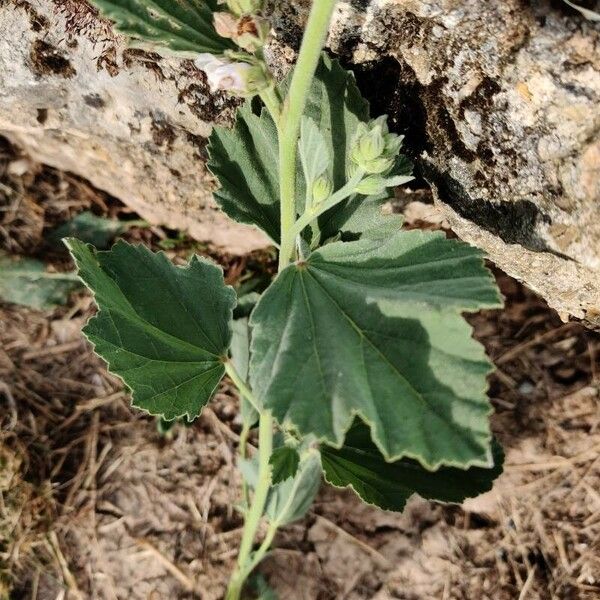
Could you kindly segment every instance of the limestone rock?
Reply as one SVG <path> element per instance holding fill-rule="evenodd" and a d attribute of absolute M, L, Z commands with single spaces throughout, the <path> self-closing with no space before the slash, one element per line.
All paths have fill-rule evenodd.
<path fill-rule="evenodd" d="M 119 198 L 149 221 L 188 231 L 193 236 L 233 252 L 245 252 L 265 245 L 268 241 L 258 230 L 231 222 L 215 205 L 212 199 L 212 180 L 204 167 L 206 139 L 214 122 L 227 121 L 233 113 L 234 103 L 224 95 L 210 96 L 204 75 L 188 60 L 164 58 L 155 53 L 127 48 L 122 38 L 114 35 L 107 24 L 102 23 L 87 5 L 77 0 L 0 1 L 0 133 L 22 148 L 35 160 L 84 177 L 97 187 Z"/>
<path fill-rule="evenodd" d="M 600 329 L 600 24 L 591 23 L 559 0 L 348 0 L 339 2 L 328 45 L 355 73 L 376 114 L 389 113 L 396 130 L 406 134 L 406 144 L 416 161 L 418 176 L 432 185 L 436 201 L 458 236 L 487 250 L 492 261 L 545 297 L 565 318 L 572 316 Z M 147 218 L 187 230 L 195 236 L 234 251 L 244 251 L 267 242 L 256 230 L 230 223 L 209 198 L 212 183 L 203 166 L 205 141 L 213 122 L 231 119 L 233 102 L 208 93 L 203 75 L 188 61 L 168 59 L 152 53 L 129 50 L 99 22 L 81 0 L 5 0 L 0 6 L 0 134 L 19 144 L 36 159 L 75 172 L 123 200 Z M 294 58 L 309 2 L 305 0 L 271 0 L 269 10 L 278 34 L 269 54 L 276 71 L 282 74 Z"/>

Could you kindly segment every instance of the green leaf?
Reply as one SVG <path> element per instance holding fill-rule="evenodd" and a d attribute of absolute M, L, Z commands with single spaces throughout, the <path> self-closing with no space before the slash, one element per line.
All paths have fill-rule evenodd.
<path fill-rule="evenodd" d="M 320 487 L 322 470 L 319 454 L 316 450 L 309 448 L 312 438 L 307 438 L 298 449 L 300 460 L 295 475 L 271 486 L 267 499 L 264 514 L 271 523 L 276 523 L 280 527 L 302 518 L 310 507 Z M 258 477 L 258 456 L 248 460 L 239 460 L 239 468 L 247 484 L 254 490 Z M 283 437 L 277 434 L 274 438 L 274 452 L 283 447 Z"/>
<path fill-rule="evenodd" d="M 248 373 L 250 350 L 250 334 L 248 320 L 246 317 L 233 320 L 232 325 L 232 337 L 230 349 L 231 356 L 234 367 L 242 379 L 246 381 L 248 378 Z M 259 414 L 249 401 L 242 395 L 240 395 L 240 402 L 241 414 L 243 423 L 247 423 L 252 427 L 258 420 Z"/>
<path fill-rule="evenodd" d="M 330 161 L 330 157 L 325 140 L 322 134 L 314 121 L 307 117 L 303 117 L 301 123 L 301 132 L 299 142 L 299 154 L 303 170 L 305 181 L 309 188 L 315 180 L 328 169 Z"/>
<path fill-rule="evenodd" d="M 62 239 L 66 237 L 74 237 L 84 242 L 92 244 L 96 247 L 102 249 L 107 248 L 115 237 L 126 231 L 132 226 L 140 226 L 140 221 L 127 222 L 99 217 L 88 211 L 78 214 L 72 219 L 60 225 L 51 231 L 47 237 L 48 241 L 53 244 L 62 246 Z"/>
<path fill-rule="evenodd" d="M 486 396 L 486 375 L 492 370 L 481 345 L 472 339 L 470 327 L 459 313 L 500 306 L 500 298 L 492 276 L 483 265 L 482 253 L 461 242 L 446 239 L 440 232 L 396 231 L 394 218 L 390 226 L 367 232 L 359 241 L 330 243 L 312 254 L 307 261 L 288 266 L 264 293 L 251 316 L 252 337 L 250 377 L 253 390 L 281 423 L 293 427 L 302 435 L 312 434 L 339 448 L 356 413 L 371 425 L 375 442 L 387 461 L 410 456 L 432 470 L 442 464 L 454 466 L 486 466 L 491 435 L 487 418 L 491 408 Z"/>
<path fill-rule="evenodd" d="M 122 378 L 132 391 L 134 405 L 154 415 L 159 415 L 168 420 L 183 416 L 192 419 L 199 415 L 224 374 L 223 360 L 227 353 L 231 338 L 231 321 L 235 298 L 234 290 L 224 284 L 222 270 L 207 260 L 194 256 L 186 267 L 175 267 L 163 253 L 154 253 L 140 245 L 132 245 L 119 241 L 110 251 L 100 252 L 78 240 L 70 239 L 67 244 L 77 264 L 81 278 L 94 294 L 100 312 L 88 322 L 84 332 L 99 354 L 108 364 L 110 371 Z"/>
<path fill-rule="evenodd" d="M 294 477 L 272 486 L 268 496 L 265 513 L 270 522 L 275 523 L 280 527 L 303 518 L 310 507 L 319 489 L 321 481 L 321 465 L 319 455 L 316 451 L 309 451 L 303 458 Z"/>
<path fill-rule="evenodd" d="M 49 273 L 41 261 L 26 258 L 14 259 L 0 252 L 0 300 L 25 306 L 40 310 L 52 308 L 58 304 L 64 304 L 68 299 L 69 293 L 80 285 L 75 273 Z"/>
<path fill-rule="evenodd" d="M 256 114 L 249 100 L 239 111 L 234 128 L 215 127 L 209 141 L 209 169 L 219 180 L 221 187 L 215 194 L 215 199 L 224 212 L 237 221 L 258 226 L 276 243 L 280 241 L 278 169 L 279 165 L 277 127 L 265 109 Z M 318 148 L 316 163 L 311 172 L 324 164 L 324 156 L 329 160 L 334 191 L 346 184 L 349 162 L 348 151 L 358 124 L 369 120 L 368 103 L 362 97 L 356 85 L 354 76 L 324 54 L 313 81 L 305 112 L 303 141 L 301 141 L 296 192 L 300 212 L 303 208 L 306 186 L 301 157 L 307 158 L 308 147 Z M 346 224 L 364 201 L 375 202 L 378 208 L 391 194 L 383 194 L 374 198 L 355 195 L 322 215 L 318 221 L 323 240 L 332 237 L 339 231 L 346 231 Z M 399 168 L 391 175 L 405 175 L 410 164 L 405 160 L 398 163 Z M 285 95 L 288 82 L 280 84 L 281 93 Z M 360 221 L 355 221 L 351 226 L 356 227 Z"/>
<path fill-rule="evenodd" d="M 176 52 L 221 54 L 228 49 L 235 49 L 235 45 L 230 41 L 218 35 L 213 27 L 213 11 L 218 10 L 216 0 L 91 0 L 92 4 L 98 9 L 103 16 L 113 21 L 117 30 L 121 33 L 143 43 L 164 47 Z"/>
<path fill-rule="evenodd" d="M 221 187 L 214 195 L 216 201 L 225 213 L 235 220 L 243 223 L 258 225 L 275 243 L 279 243 L 280 235 L 279 214 L 278 147 L 276 126 L 266 110 L 262 110 L 259 117 L 252 111 L 252 102 L 248 102 L 239 109 L 234 127 L 230 129 L 218 126 L 214 127 L 209 142 L 208 151 L 209 155 L 208 168 L 219 180 Z"/>
<path fill-rule="evenodd" d="M 274 450 L 270 458 L 270 464 L 272 467 L 272 483 L 277 484 L 291 477 L 294 477 L 297 471 L 300 460 L 299 454 L 295 448 L 284 445 Z"/>
<path fill-rule="evenodd" d="M 407 458 L 394 462 L 387 462 L 372 441 L 370 428 L 357 418 L 347 434 L 344 446 L 340 449 L 325 446 L 321 447 L 321 458 L 326 481 L 337 487 L 351 487 L 363 501 L 387 510 L 402 511 L 408 499 L 415 493 L 426 499 L 460 503 L 469 497 L 473 497 L 490 490 L 495 479 L 501 474 L 504 457 L 501 447 L 495 441 L 492 445 L 492 463 L 489 468 L 473 467 L 466 470 L 450 467 L 442 467 L 436 471 L 431 471 L 424 468 L 416 461 Z"/>

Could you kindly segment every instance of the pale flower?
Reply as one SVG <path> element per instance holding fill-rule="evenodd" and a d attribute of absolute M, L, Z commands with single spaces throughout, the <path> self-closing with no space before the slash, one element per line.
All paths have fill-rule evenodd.
<path fill-rule="evenodd" d="M 197 56 L 195 60 L 196 66 L 206 73 L 209 85 L 212 92 L 221 91 L 226 91 L 241 95 L 248 93 L 249 75 L 250 77 L 252 67 L 248 64 L 239 62 L 231 62 L 207 53 L 202 53 Z"/>

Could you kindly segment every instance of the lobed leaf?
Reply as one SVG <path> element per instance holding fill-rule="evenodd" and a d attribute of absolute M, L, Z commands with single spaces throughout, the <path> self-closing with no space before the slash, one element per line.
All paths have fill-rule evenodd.
<path fill-rule="evenodd" d="M 176 52 L 221 54 L 228 49 L 235 49 L 235 45 L 230 41 L 218 35 L 213 26 L 213 12 L 218 10 L 216 0 L 90 0 L 103 16 L 113 21 L 117 30 L 130 38 L 146 43 L 164 47 Z"/>
<path fill-rule="evenodd" d="M 252 336 L 250 377 L 254 392 L 281 423 L 295 428 L 301 435 L 311 434 L 339 448 L 356 413 L 371 426 L 374 441 L 387 461 L 410 456 L 431 470 L 443 464 L 462 467 L 487 465 L 491 435 L 487 418 L 491 408 L 486 396 L 486 376 L 492 368 L 481 346 L 471 338 L 471 329 L 459 313 L 501 305 L 494 280 L 483 264 L 481 252 L 437 233 L 399 231 L 393 218 L 390 226 L 369 231 L 359 241 L 330 243 L 312 254 L 308 260 L 288 266 L 262 296 L 251 317 Z"/>
<path fill-rule="evenodd" d="M 194 256 L 185 268 L 174 266 L 163 253 L 154 253 L 140 245 L 136 246 L 120 241 L 109 251 L 100 252 L 78 240 L 69 239 L 67 245 L 76 262 L 80 277 L 94 294 L 100 311 L 86 325 L 84 332 L 96 351 L 107 363 L 111 372 L 119 376 L 132 391 L 134 405 L 154 415 L 160 415 L 169 420 L 179 417 L 195 418 L 210 398 L 224 374 L 223 361 L 231 341 L 231 319 L 236 297 L 233 289 L 225 285 L 221 269 L 208 261 Z"/>
<path fill-rule="evenodd" d="M 279 208 L 278 151 L 277 133 L 275 124 L 266 110 L 262 110 L 259 116 L 253 112 L 251 102 L 248 102 L 238 110 L 235 126 L 231 129 L 215 126 L 208 145 L 209 160 L 207 166 L 218 179 L 221 186 L 214 194 L 215 200 L 226 214 L 238 222 L 257 225 L 277 244 L 280 239 Z"/>
<path fill-rule="evenodd" d="M 501 447 L 495 441 L 492 446 L 493 456 L 489 468 L 473 467 L 466 470 L 450 467 L 442 467 L 435 472 L 423 468 L 419 462 L 407 458 L 392 462 L 387 462 L 372 441 L 370 429 L 360 419 L 356 419 L 348 432 L 343 448 L 337 449 L 324 445 L 321 449 L 321 458 L 326 481 L 337 487 L 351 487 L 364 502 L 375 505 L 385 510 L 402 511 L 408 499 L 415 493 L 426 499 L 459 503 L 470 497 L 476 496 L 490 490 L 495 479 L 501 474 L 504 457 Z"/>

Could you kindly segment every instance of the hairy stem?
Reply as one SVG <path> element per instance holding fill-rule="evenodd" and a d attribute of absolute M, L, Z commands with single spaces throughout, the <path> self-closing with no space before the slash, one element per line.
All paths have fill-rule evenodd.
<path fill-rule="evenodd" d="M 294 237 L 292 231 L 296 218 L 296 181 L 297 147 L 301 120 L 314 76 L 326 38 L 333 10 L 337 0 L 314 0 L 288 93 L 284 103 L 281 118 L 281 131 L 279 149 L 279 172 L 281 217 L 281 240 L 279 260 L 279 270 L 283 269 L 293 259 L 294 245 Z"/>
<path fill-rule="evenodd" d="M 225 600 L 238 600 L 245 581 L 249 573 L 248 567 L 253 543 L 264 511 L 268 493 L 271 485 L 271 468 L 269 462 L 272 453 L 273 435 L 273 421 L 270 410 L 263 410 L 260 415 L 259 426 L 259 438 L 258 455 L 259 461 L 258 478 L 251 507 L 246 515 L 243 533 L 238 557 L 236 570 L 231 580 Z"/>
<path fill-rule="evenodd" d="M 311 85 L 325 41 L 330 20 L 337 0 L 314 0 L 287 97 L 282 105 L 275 88 L 268 88 L 261 93 L 261 98 L 277 125 L 279 141 L 279 170 L 281 221 L 281 238 L 279 268 L 280 272 L 293 258 L 295 235 L 293 231 L 296 218 L 296 199 L 295 195 L 296 181 L 297 145 L 302 117 Z M 239 600 L 246 579 L 270 547 L 279 524 L 272 522 L 263 543 L 252 557 L 252 546 L 262 518 L 271 484 L 271 468 L 269 462 L 272 453 L 273 439 L 273 419 L 270 411 L 262 409 L 246 383 L 239 375 L 229 360 L 224 364 L 227 373 L 240 391 L 259 413 L 258 478 L 251 505 L 245 517 L 245 521 L 236 568 L 227 591 L 226 600 Z M 243 442 L 245 447 L 246 430 L 244 430 Z"/>
<path fill-rule="evenodd" d="M 274 521 L 270 524 L 263 541 L 252 557 L 252 561 L 247 567 L 247 574 L 250 574 L 255 567 L 260 563 L 269 549 L 278 530 L 282 523 L 278 521 Z M 286 503 L 280 513 L 281 515 L 285 516 L 295 500 L 298 489 L 301 480 L 299 477 L 294 485 L 293 489 L 290 493 Z"/>
<path fill-rule="evenodd" d="M 267 88 L 260 93 L 260 97 L 275 123 L 279 129 L 280 126 L 282 103 L 278 92 L 274 85 Z"/>

